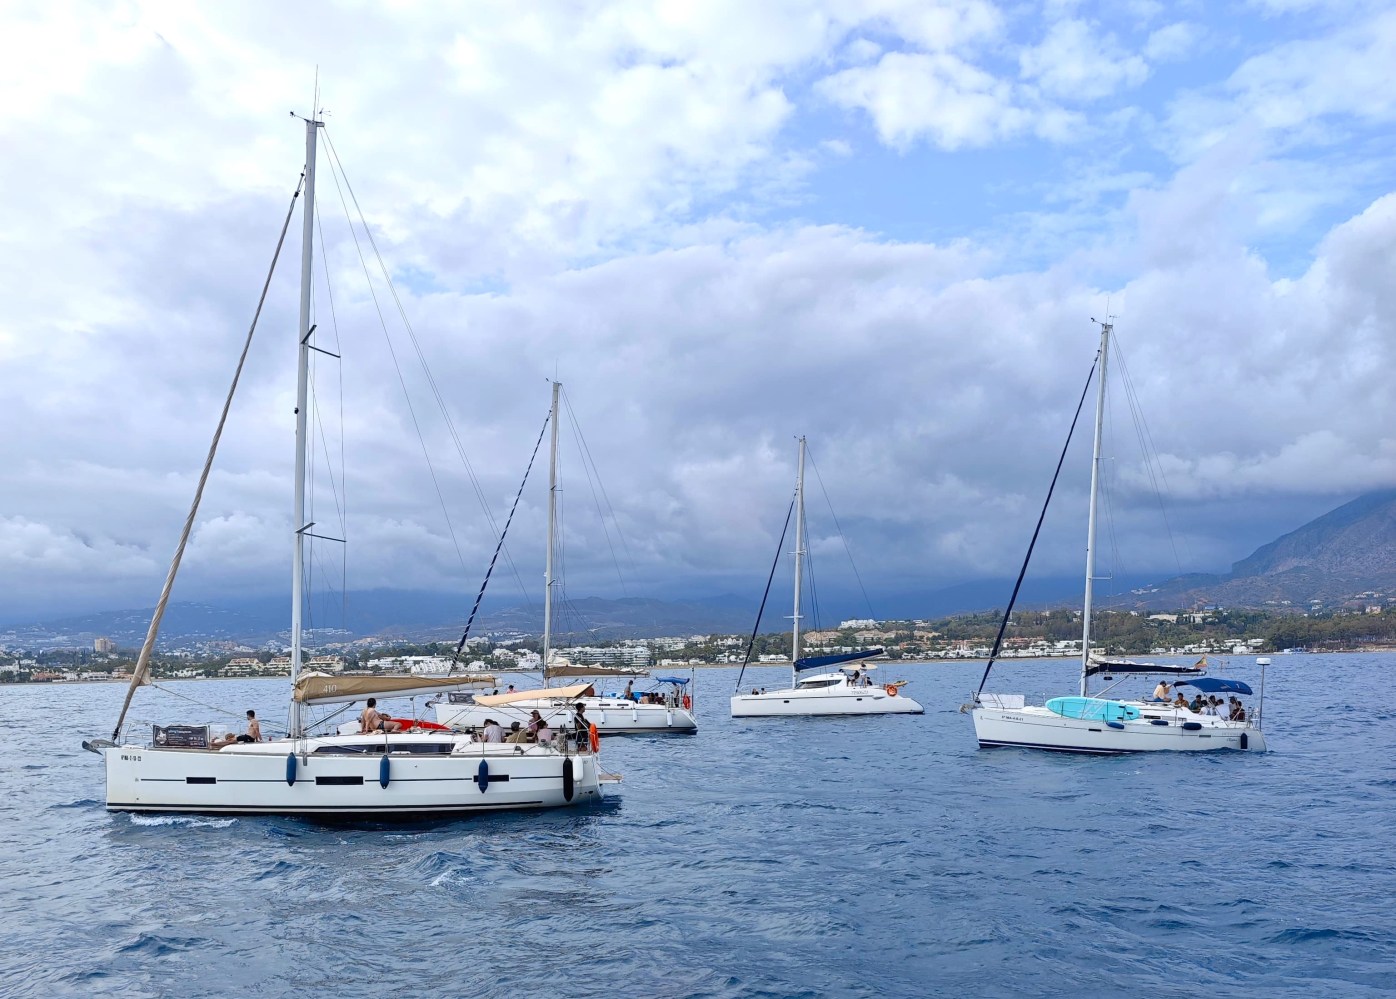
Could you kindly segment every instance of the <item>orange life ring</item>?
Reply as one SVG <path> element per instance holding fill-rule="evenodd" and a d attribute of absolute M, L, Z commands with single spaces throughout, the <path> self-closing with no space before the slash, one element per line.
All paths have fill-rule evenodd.
<path fill-rule="evenodd" d="M 599 734 L 597 727 L 594 723 L 589 723 L 589 739 L 591 751 L 594 753 L 599 752 L 600 743 Z"/>
<path fill-rule="evenodd" d="M 894 684 L 889 684 L 885 686 L 886 692 L 889 697 L 894 697 L 898 695 L 898 687 Z"/>
<path fill-rule="evenodd" d="M 692 705 L 692 701 L 690 695 L 685 694 L 682 699 L 683 706 L 685 710 L 691 710 Z"/>

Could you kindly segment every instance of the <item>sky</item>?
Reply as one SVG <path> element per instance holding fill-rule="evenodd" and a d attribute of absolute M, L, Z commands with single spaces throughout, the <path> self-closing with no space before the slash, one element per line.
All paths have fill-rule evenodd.
<path fill-rule="evenodd" d="M 810 550 L 821 567 L 847 558 L 874 596 L 1015 576 L 1099 343 L 1095 318 L 1115 323 L 1103 472 L 1110 500 L 1101 546 L 1120 579 L 1224 571 L 1259 546 L 1366 491 L 1396 484 L 1392 391 L 1396 261 L 1396 11 L 1381 2 L 1098 3 L 893 0 L 512 3 L 36 3 L 0 2 L 0 400 L 0 619 L 155 604 L 306 154 L 302 115 L 322 111 L 318 182 L 312 495 L 315 542 L 311 573 L 329 586 L 476 591 L 537 439 L 553 378 L 564 384 L 561 566 L 572 596 L 760 596 L 794 487 L 797 436 L 809 439 Z M 299 215 L 274 279 L 173 596 L 192 601 L 273 593 L 290 587 Z M 1033 571 L 1068 576 L 1083 567 L 1090 417 L 1070 450 Z M 501 592 L 542 593 L 546 441 L 510 531 Z"/>

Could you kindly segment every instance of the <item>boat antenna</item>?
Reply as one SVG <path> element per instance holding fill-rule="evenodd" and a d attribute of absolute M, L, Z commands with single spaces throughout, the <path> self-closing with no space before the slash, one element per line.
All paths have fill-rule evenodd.
<path fill-rule="evenodd" d="M 1093 363 L 1077 407 L 1034 531 L 1009 601 L 1000 624 L 983 676 L 975 694 L 976 703 L 1001 649 L 1007 625 L 1012 613 L 1037 541 L 1071 441 L 1084 405 L 1099 358 Z"/>
<path fill-rule="evenodd" d="M 239 381 L 293 215 L 306 179 L 304 171 L 293 194 L 273 256 L 215 432 L 196 490 L 195 496 L 174 554 L 156 607 L 113 732 L 112 741 L 117 741 L 136 688 L 146 682 L 149 664 L 161 622 L 201 501 L 203 493 Z"/>

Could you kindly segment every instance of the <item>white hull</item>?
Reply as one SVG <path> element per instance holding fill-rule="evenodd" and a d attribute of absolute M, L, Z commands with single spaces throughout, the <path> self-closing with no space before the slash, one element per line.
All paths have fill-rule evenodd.
<path fill-rule="evenodd" d="M 1264 732 L 1246 723 L 1228 721 L 1219 717 L 1198 715 L 1184 709 L 1162 707 L 1138 702 L 1129 702 L 1143 712 L 1142 718 L 1112 723 L 1100 720 L 1064 717 L 1041 706 L 1027 706 L 1014 709 L 979 706 L 970 711 L 980 747 L 1018 747 L 1082 753 L 1125 753 L 1147 751 L 1207 751 L 1229 749 L 1265 752 Z"/>
<path fill-rule="evenodd" d="M 588 752 L 567 754 L 552 746 L 473 743 L 445 733 L 312 738 L 230 746 L 219 750 L 153 748 L 130 745 L 105 749 L 107 809 L 117 811 L 217 814 L 257 814 L 377 818 L 467 814 L 519 809 L 535 809 L 598 802 L 601 796 L 597 756 Z M 382 784 L 383 744 L 389 746 L 387 784 Z M 565 788 L 564 765 L 570 762 L 573 786 Z M 450 752 L 438 751 L 449 743 Z"/>
<path fill-rule="evenodd" d="M 731 699 L 731 717 L 810 716 L 846 716 L 892 714 L 920 714 L 924 712 L 923 706 L 913 699 L 901 694 L 891 695 L 882 687 L 835 686 L 815 689 L 794 688 L 769 690 L 764 693 L 734 695 Z"/>
<path fill-rule="evenodd" d="M 586 718 L 596 726 L 599 735 L 675 733 L 683 734 L 696 732 L 697 724 L 692 711 L 679 706 L 638 703 L 621 698 L 602 697 L 564 698 L 541 697 L 490 707 L 480 705 L 439 702 L 434 705 L 437 722 L 455 729 L 479 729 L 492 717 L 508 730 L 513 720 L 527 726 L 533 710 L 537 710 L 555 728 L 571 725 L 573 704 L 584 703 Z"/>

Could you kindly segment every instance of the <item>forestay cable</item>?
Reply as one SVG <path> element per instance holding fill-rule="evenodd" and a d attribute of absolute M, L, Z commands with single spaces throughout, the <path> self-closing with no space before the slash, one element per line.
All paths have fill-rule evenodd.
<path fill-rule="evenodd" d="M 1003 617 L 980 684 L 975 693 L 976 703 L 1000 650 L 1006 629 L 1024 578 L 1071 441 L 1093 378 L 1099 362 L 1099 351 L 1087 379 L 1058 462 L 1022 566 Z"/>
<path fill-rule="evenodd" d="M 772 584 L 776 569 L 778 567 L 795 502 L 793 497 L 778 545 L 776 557 L 773 562 L 758 613 L 734 690 L 740 690 L 745 668 L 749 664 L 751 655 Z"/>

